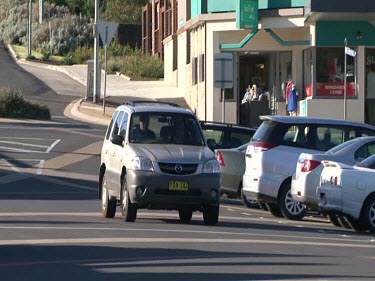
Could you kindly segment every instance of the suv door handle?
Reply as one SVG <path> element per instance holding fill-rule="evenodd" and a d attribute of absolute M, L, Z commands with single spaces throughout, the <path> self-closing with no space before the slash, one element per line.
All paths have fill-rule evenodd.
<path fill-rule="evenodd" d="M 116 153 L 113 153 L 113 157 L 117 156 L 116 155 Z"/>
<path fill-rule="evenodd" d="M 105 153 L 108 154 L 109 152 L 109 150 L 106 150 Z"/>

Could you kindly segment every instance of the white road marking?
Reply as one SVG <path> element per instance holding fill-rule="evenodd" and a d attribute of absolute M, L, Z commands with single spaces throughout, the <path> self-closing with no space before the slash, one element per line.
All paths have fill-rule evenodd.
<path fill-rule="evenodd" d="M 10 144 L 17 145 L 27 146 L 34 147 L 44 148 L 48 148 L 50 146 L 41 145 L 33 144 L 25 143 L 6 141 L 1 141 L 0 139 L 0 143 Z"/>
<path fill-rule="evenodd" d="M 45 153 L 44 151 L 28 150 L 24 149 L 20 149 L 8 147 L 0 146 L 0 151 L 4 151 L 17 152 L 34 153 Z"/>
<path fill-rule="evenodd" d="M 15 139 L 30 140 L 43 140 L 41 141 L 48 140 L 56 140 L 54 139 L 50 139 L 38 138 L 34 138 L 20 137 L 16 137 L 17 138 Z M 15 138 L 15 137 L 0 137 L 0 139 L 10 139 L 14 140 Z"/>
<path fill-rule="evenodd" d="M 68 238 L 46 239 L 36 239 L 14 240 L 0 240 L 0 245 L 37 245 L 60 244 L 69 245 L 76 244 L 102 244 L 125 243 L 179 243 L 177 244 L 186 243 L 201 243 L 220 244 L 227 243 L 234 244 L 232 243 L 245 244 L 267 244 L 290 245 L 294 245 L 320 247 L 356 248 L 375 249 L 375 245 L 360 244 L 352 243 L 319 242 L 301 241 L 284 241 L 272 239 L 273 240 L 257 239 L 250 239 L 210 238 L 173 238 L 175 237 L 159 238 L 155 237 L 149 238 L 125 237 L 106 237 L 104 238 Z"/>
<path fill-rule="evenodd" d="M 56 140 L 46 151 L 46 153 L 49 153 L 53 148 L 55 146 L 62 140 L 60 139 Z"/>
<path fill-rule="evenodd" d="M 14 171 L 20 173 L 21 173 L 20 170 L 17 169 L 16 166 L 12 165 L 11 163 L 4 159 L 1 159 L 4 163 Z"/>
<path fill-rule="evenodd" d="M 41 175 L 43 171 L 43 168 L 45 160 L 41 160 L 37 166 L 38 167 L 37 174 L 37 175 Z"/>

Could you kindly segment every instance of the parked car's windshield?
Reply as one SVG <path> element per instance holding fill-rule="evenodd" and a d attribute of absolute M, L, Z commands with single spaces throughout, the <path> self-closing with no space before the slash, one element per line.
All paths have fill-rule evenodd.
<path fill-rule="evenodd" d="M 201 130 L 198 121 L 193 116 L 188 114 L 172 113 L 146 112 L 141 112 L 139 113 L 134 113 L 131 118 L 129 140 L 130 143 L 143 143 L 166 144 L 193 145 L 198 146 L 202 146 L 205 144 Z"/>

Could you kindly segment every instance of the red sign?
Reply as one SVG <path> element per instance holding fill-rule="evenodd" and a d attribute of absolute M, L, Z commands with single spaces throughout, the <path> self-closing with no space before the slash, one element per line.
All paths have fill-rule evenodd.
<path fill-rule="evenodd" d="M 308 97 L 312 96 L 312 85 L 309 85 L 305 87 L 305 93 L 306 97 Z"/>
<path fill-rule="evenodd" d="M 344 96 L 344 83 L 342 82 L 327 82 L 323 83 L 317 83 L 317 91 L 316 95 L 319 96 Z M 355 96 L 355 83 L 353 82 L 347 82 L 346 85 L 346 95 L 349 96 Z"/>

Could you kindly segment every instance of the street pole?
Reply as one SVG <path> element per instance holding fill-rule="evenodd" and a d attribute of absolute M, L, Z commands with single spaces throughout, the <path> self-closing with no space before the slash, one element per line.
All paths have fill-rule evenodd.
<path fill-rule="evenodd" d="M 39 0 L 39 23 L 42 24 L 44 15 L 44 0 Z"/>
<path fill-rule="evenodd" d="M 222 121 L 224 124 L 225 120 L 225 88 L 222 88 Z"/>
<path fill-rule="evenodd" d="M 94 103 L 98 103 L 100 100 L 100 89 L 98 89 L 98 81 L 97 77 L 100 72 L 98 59 L 99 49 L 99 33 L 97 29 L 97 22 L 99 19 L 99 5 L 98 0 L 95 0 L 95 18 L 94 35 L 95 33 L 94 42 L 94 71 L 93 100 Z"/>
<path fill-rule="evenodd" d="M 344 41 L 344 120 L 346 120 L 347 112 L 347 91 L 346 87 L 347 67 L 347 58 L 346 51 L 347 43 L 347 38 L 345 38 Z"/>
<path fill-rule="evenodd" d="M 29 3 L 29 15 L 28 32 L 28 56 L 29 58 L 32 54 L 32 41 L 31 43 L 32 37 L 32 0 L 30 0 Z"/>

